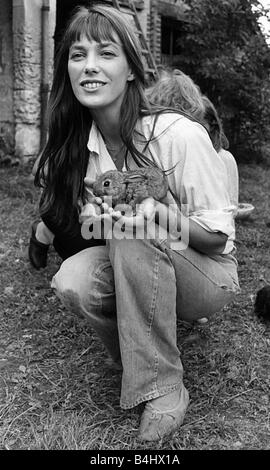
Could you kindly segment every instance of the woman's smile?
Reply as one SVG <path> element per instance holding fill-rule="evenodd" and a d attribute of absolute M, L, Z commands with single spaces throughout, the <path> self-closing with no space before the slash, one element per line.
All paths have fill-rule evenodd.
<path fill-rule="evenodd" d="M 95 91 L 99 89 L 105 85 L 106 85 L 106 83 L 97 81 L 92 81 L 84 80 L 81 82 L 81 86 L 88 91 Z"/>

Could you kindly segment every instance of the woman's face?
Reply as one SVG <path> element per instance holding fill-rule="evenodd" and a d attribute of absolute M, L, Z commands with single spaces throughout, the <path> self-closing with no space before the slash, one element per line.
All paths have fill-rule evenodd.
<path fill-rule="evenodd" d="M 119 111 L 121 106 L 128 82 L 134 79 L 133 75 L 128 64 L 123 48 L 117 35 L 115 33 L 115 42 L 100 42 L 90 41 L 83 35 L 79 41 L 72 44 L 69 51 L 68 70 L 71 84 L 74 94 L 80 103 L 91 110 L 96 111 L 100 110 L 104 113 L 105 110 Z"/>

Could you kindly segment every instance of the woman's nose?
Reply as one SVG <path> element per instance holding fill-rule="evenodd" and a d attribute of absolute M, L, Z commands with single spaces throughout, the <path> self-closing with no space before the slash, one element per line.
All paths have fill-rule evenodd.
<path fill-rule="evenodd" d="M 90 54 L 87 58 L 85 66 L 85 70 L 84 70 L 86 74 L 91 73 L 95 73 L 99 71 L 99 66 L 97 56 L 94 54 Z"/>

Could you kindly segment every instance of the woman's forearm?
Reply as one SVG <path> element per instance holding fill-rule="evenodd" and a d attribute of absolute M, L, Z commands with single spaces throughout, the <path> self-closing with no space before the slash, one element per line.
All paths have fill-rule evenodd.
<path fill-rule="evenodd" d="M 227 240 L 227 235 L 221 232 L 209 232 L 193 220 L 185 217 L 177 211 L 177 214 L 169 207 L 162 203 L 157 203 L 156 208 L 156 222 L 173 235 L 176 233 L 181 233 L 183 220 L 185 220 L 185 229 L 188 230 L 188 235 L 189 245 L 193 248 L 205 254 L 221 254 L 224 250 Z"/>
<path fill-rule="evenodd" d="M 224 250 L 227 240 L 227 235 L 221 232 L 210 232 L 206 230 L 194 221 L 189 218 L 189 236 L 190 246 L 200 252 L 207 254 L 221 254 Z"/>

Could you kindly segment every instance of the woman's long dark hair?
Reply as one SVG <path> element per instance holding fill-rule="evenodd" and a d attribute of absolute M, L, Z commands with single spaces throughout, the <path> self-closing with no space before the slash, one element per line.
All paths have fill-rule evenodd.
<path fill-rule="evenodd" d="M 68 59 L 70 46 L 83 35 L 92 40 L 99 42 L 103 40 L 115 41 L 115 32 L 119 36 L 126 56 L 135 78 L 132 82 L 128 82 L 127 91 L 122 104 L 120 129 L 122 138 L 128 149 L 135 157 L 142 158 L 133 143 L 133 132 L 141 110 L 147 107 L 143 91 L 145 82 L 144 71 L 140 49 L 136 35 L 131 30 L 121 14 L 114 8 L 102 5 L 98 5 L 88 8 L 80 7 L 72 18 L 67 28 L 58 51 L 56 59 L 52 88 L 48 105 L 48 140 L 41 156 L 35 179 L 35 185 L 44 187 L 40 207 L 41 216 L 49 215 L 52 222 L 65 231 L 72 231 L 72 225 L 75 220 L 68 216 L 77 210 L 78 199 L 84 200 L 83 182 L 88 164 L 89 154 L 87 146 L 92 120 L 89 110 L 78 102 L 73 93 L 68 73 Z"/>
<path fill-rule="evenodd" d="M 122 103 L 120 115 L 120 131 L 122 139 L 133 159 L 140 166 L 150 165 L 155 166 L 154 162 L 138 151 L 133 141 L 135 127 L 139 117 L 151 114 L 159 115 L 165 109 L 158 106 L 150 106 L 144 94 L 145 78 L 141 50 L 137 37 L 121 13 L 113 7 L 102 5 L 94 5 L 89 8 L 79 7 L 68 25 L 57 54 L 55 66 L 53 83 L 48 106 L 48 141 L 42 153 L 35 178 L 35 185 L 43 187 L 43 192 L 40 205 L 40 212 L 43 217 L 49 216 L 52 223 L 64 232 L 72 233 L 74 217 L 78 209 L 78 199 L 84 202 L 84 180 L 89 158 L 89 153 L 87 146 L 92 120 L 89 110 L 78 102 L 73 93 L 68 73 L 68 59 L 70 46 L 83 36 L 95 41 L 115 41 L 115 33 L 119 36 L 129 65 L 134 75 L 134 80 L 127 82 L 127 89 Z"/>

